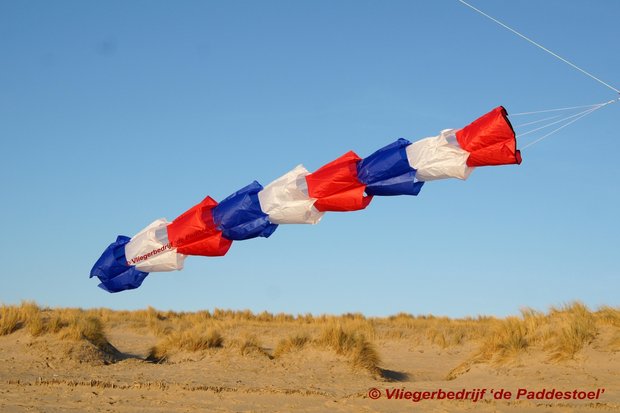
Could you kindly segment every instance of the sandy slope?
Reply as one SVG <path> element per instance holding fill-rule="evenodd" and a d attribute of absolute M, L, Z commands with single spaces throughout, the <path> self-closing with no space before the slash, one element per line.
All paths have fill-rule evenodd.
<path fill-rule="evenodd" d="M 308 412 L 388 412 L 398 411 L 459 412 L 470 411 L 493 412 L 579 412 L 620 410 L 620 353 L 599 350 L 593 345 L 583 350 L 575 360 L 555 364 L 543 353 L 527 353 L 506 367 L 496 367 L 480 364 L 465 367 L 455 380 L 445 380 L 448 373 L 468 358 L 474 344 L 456 346 L 446 349 L 428 344 L 418 344 L 406 339 L 381 340 L 376 342 L 387 379 L 374 378 L 367 372 L 353 370 L 347 360 L 331 352 L 311 347 L 273 359 L 259 352 L 242 355 L 238 349 L 226 347 L 198 353 L 177 354 L 164 364 L 149 363 L 143 360 L 156 338 L 150 333 L 121 326 L 108 331 L 109 340 L 122 353 L 119 361 L 107 364 L 96 350 L 87 344 L 63 341 L 52 335 L 34 338 L 22 330 L 0 338 L 0 412 L 40 411 L 45 412 L 78 412 L 99 411 L 122 412 L 180 412 L 184 411 L 247 412 L 297 411 Z M 606 389 L 598 400 L 494 400 L 488 392 L 502 388 L 516 393 L 520 387 L 535 390 L 556 388 L 562 391 Z M 385 391 L 395 389 L 410 391 L 450 391 L 486 389 L 485 397 L 480 400 L 424 400 L 416 403 L 406 399 L 387 399 Z M 277 337 L 287 333 L 271 326 L 268 334 L 254 325 L 252 333 L 267 337 L 263 344 L 268 352 L 274 347 Z M 368 395 L 371 388 L 379 389 L 380 398 L 374 401 Z"/>

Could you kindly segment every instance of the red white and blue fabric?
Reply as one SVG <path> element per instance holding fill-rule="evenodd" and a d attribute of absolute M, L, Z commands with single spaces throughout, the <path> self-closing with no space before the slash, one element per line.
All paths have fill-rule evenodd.
<path fill-rule="evenodd" d="M 311 173 L 301 164 L 263 188 L 256 180 L 218 203 L 209 196 L 170 222 L 160 218 L 131 238 L 120 236 L 108 247 L 94 265 L 90 277 L 97 276 L 101 282 L 100 287 L 109 292 L 117 292 L 139 287 L 149 272 L 180 270 L 187 255 L 212 256 L 224 256 L 234 241 L 270 236 L 280 224 L 317 224 L 327 211 L 353 211 L 367 208 L 374 196 L 417 195 L 426 181 L 450 178 L 467 179 L 475 167 L 493 165 L 521 164 L 521 156 L 516 147 L 515 133 L 507 117 L 506 111 L 501 105 L 460 130 L 443 130 L 438 136 L 426 138 L 413 143 L 401 138 L 363 159 L 351 151 Z"/>

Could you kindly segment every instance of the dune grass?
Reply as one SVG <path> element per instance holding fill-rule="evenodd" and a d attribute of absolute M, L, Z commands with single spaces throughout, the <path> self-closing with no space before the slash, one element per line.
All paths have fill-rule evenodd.
<path fill-rule="evenodd" d="M 103 324 L 100 319 L 93 316 L 78 314 L 73 317 L 66 320 L 66 324 L 59 332 L 61 338 L 77 341 L 85 340 L 100 348 L 106 347 L 109 343 L 103 329 Z"/>
<path fill-rule="evenodd" d="M 191 329 L 185 330 L 177 330 L 165 335 L 154 347 L 152 347 L 147 358 L 149 360 L 159 362 L 166 360 L 169 356 L 180 351 L 193 352 L 203 351 L 209 349 L 222 347 L 224 340 L 222 336 L 217 330 L 211 329 L 204 329 L 198 326 Z"/>
<path fill-rule="evenodd" d="M 21 315 L 19 311 L 19 308 L 10 306 L 2 306 L 0 309 L 0 336 L 10 334 L 17 330 L 21 327 Z"/>
<path fill-rule="evenodd" d="M 468 361 L 454 369 L 451 375 L 457 375 L 479 363 L 501 365 L 519 362 L 524 356 L 534 352 L 542 354 L 551 362 L 562 362 L 575 359 L 596 340 L 602 328 L 606 332 L 605 339 L 597 340 L 597 348 L 617 352 L 620 348 L 620 309 L 606 306 L 593 311 L 577 301 L 542 312 L 531 309 L 523 309 L 520 315 L 503 318 L 485 317 L 454 319 L 429 315 L 414 316 L 403 312 L 386 318 L 367 317 L 358 313 L 350 313 L 337 316 L 331 315 L 254 313 L 248 310 L 237 311 L 217 309 L 210 311 L 186 312 L 161 311 L 151 307 L 135 311 L 115 311 L 103 308 L 86 310 L 67 308 L 56 309 L 42 308 L 32 302 L 24 302 L 19 305 L 0 305 L 0 337 L 22 330 L 34 337 L 53 335 L 62 340 L 87 341 L 100 348 L 110 348 L 105 332 L 106 328 L 130 328 L 156 337 L 157 341 L 149 353 L 149 360 L 162 361 L 178 352 L 199 352 L 227 347 L 234 349 L 244 356 L 259 355 L 277 359 L 291 353 L 303 351 L 309 348 L 331 351 L 347 359 L 354 368 L 380 374 L 381 361 L 377 346 L 387 340 L 404 340 L 412 346 L 432 345 L 440 349 L 468 346 L 475 349 Z M 271 343 L 272 349 L 263 342 Z"/>
<path fill-rule="evenodd" d="M 620 327 L 620 310 L 609 306 L 603 306 L 593 314 L 597 322 L 603 325 L 607 325 L 615 327 Z"/>
<path fill-rule="evenodd" d="M 354 368 L 368 371 L 374 375 L 380 376 L 383 373 L 379 365 L 381 361 L 377 350 L 374 344 L 366 338 L 364 331 L 365 328 L 359 329 L 359 324 L 355 322 L 351 323 L 351 318 L 345 318 L 339 322 L 331 320 L 323 326 L 317 337 L 313 339 L 307 334 L 297 334 L 281 339 L 276 346 L 273 353 L 273 358 L 280 358 L 287 354 L 292 353 L 299 352 L 309 347 L 331 351 L 346 358 Z"/>
<path fill-rule="evenodd" d="M 548 342 L 544 343 L 552 352 L 552 359 L 561 360 L 574 358 L 577 353 L 594 340 L 598 332 L 599 328 L 596 322 L 596 316 L 586 306 L 581 303 L 576 302 L 558 309 L 552 308 L 549 316 L 556 325 L 555 333 L 551 333 Z"/>
<path fill-rule="evenodd" d="M 274 354 L 273 354 L 275 358 L 281 357 L 286 354 L 296 352 L 302 350 L 311 341 L 308 335 L 297 334 L 280 340 L 274 350 Z"/>
<path fill-rule="evenodd" d="M 78 342 L 83 341 L 91 344 L 100 350 L 110 353 L 116 351 L 105 335 L 103 321 L 92 312 L 79 309 L 59 309 L 53 310 L 41 308 L 33 302 L 24 301 L 18 306 L 0 306 L 0 335 L 7 335 L 24 328 L 33 338 L 49 334 L 55 334 L 59 339 Z"/>
<path fill-rule="evenodd" d="M 337 323 L 331 323 L 324 327 L 320 336 L 314 341 L 317 346 L 333 350 L 337 354 L 345 356 L 348 358 L 354 367 L 366 370 L 375 375 L 381 375 L 381 369 L 378 367 L 381 361 L 375 346 L 369 341 L 363 333 L 345 324 Z"/>
<path fill-rule="evenodd" d="M 264 347 L 262 343 L 256 335 L 250 334 L 244 337 L 239 343 L 240 354 L 244 356 L 252 355 L 256 355 L 272 359 L 275 357 L 267 351 Z"/>
<path fill-rule="evenodd" d="M 426 315 L 415 316 L 405 313 L 400 313 L 385 319 L 378 319 L 374 321 L 378 338 L 411 340 L 419 344 L 429 343 L 444 349 L 462 345 L 468 342 L 479 339 L 487 335 L 489 331 L 496 323 L 496 319 L 492 317 L 484 317 L 456 319 Z"/>
<path fill-rule="evenodd" d="M 477 350 L 468 361 L 458 366 L 449 373 L 448 378 L 454 378 L 466 371 L 474 364 L 485 363 L 500 365 L 518 362 L 520 357 L 530 351 L 540 351 L 547 355 L 548 361 L 559 362 L 575 359 L 583 349 L 594 341 L 599 333 L 600 328 L 607 326 L 616 328 L 620 327 L 620 310 L 609 307 L 605 307 L 595 312 L 579 302 L 573 302 L 560 307 L 552 307 L 547 314 L 530 309 L 523 309 L 520 317 L 510 317 L 495 320 L 491 333 L 481 337 L 480 344 Z M 612 352 L 616 342 L 612 339 L 605 347 Z"/>

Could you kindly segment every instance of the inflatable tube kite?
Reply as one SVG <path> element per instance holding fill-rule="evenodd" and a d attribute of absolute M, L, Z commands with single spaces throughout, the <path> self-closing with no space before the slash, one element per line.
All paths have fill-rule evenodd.
<path fill-rule="evenodd" d="M 520 152 L 516 148 L 516 137 L 505 110 L 501 105 L 460 130 L 443 130 L 438 136 L 426 138 L 413 143 L 401 138 L 363 159 L 351 151 L 311 173 L 300 165 L 264 187 L 256 181 L 230 195 L 219 203 L 209 196 L 170 222 L 160 218 L 131 238 L 120 235 L 106 249 L 91 270 L 90 277 L 96 276 L 100 281 L 99 287 L 109 292 L 117 292 L 139 287 L 150 272 L 181 270 L 187 255 L 224 256 L 234 241 L 270 236 L 280 224 L 317 224 L 326 211 L 354 211 L 366 208 L 375 196 L 418 195 L 425 181 L 449 178 L 467 179 L 475 167 L 494 165 L 521 164 Z"/>

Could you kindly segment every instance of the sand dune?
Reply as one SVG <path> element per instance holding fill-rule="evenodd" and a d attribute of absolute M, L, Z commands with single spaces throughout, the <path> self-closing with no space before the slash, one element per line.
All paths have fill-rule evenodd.
<path fill-rule="evenodd" d="M 223 311 L 195 313 L 159 312 L 153 309 L 136 312 L 116 312 L 108 310 L 41 310 L 29 303 L 19 307 L 2 307 L 0 326 L 0 412 L 42 411 L 47 412 L 89 411 L 136 412 L 212 411 L 217 412 L 365 412 L 401 411 L 456 412 L 472 411 L 557 412 L 619 411 L 620 405 L 620 311 L 607 308 L 594 313 L 577 305 L 540 314 L 526 314 L 508 321 L 489 318 L 459 320 L 401 315 L 389 318 L 366 318 L 358 314 L 335 317 L 292 316 Z M 495 400 L 502 388 L 506 399 Z M 587 326 L 578 324 L 589 319 Z"/>

